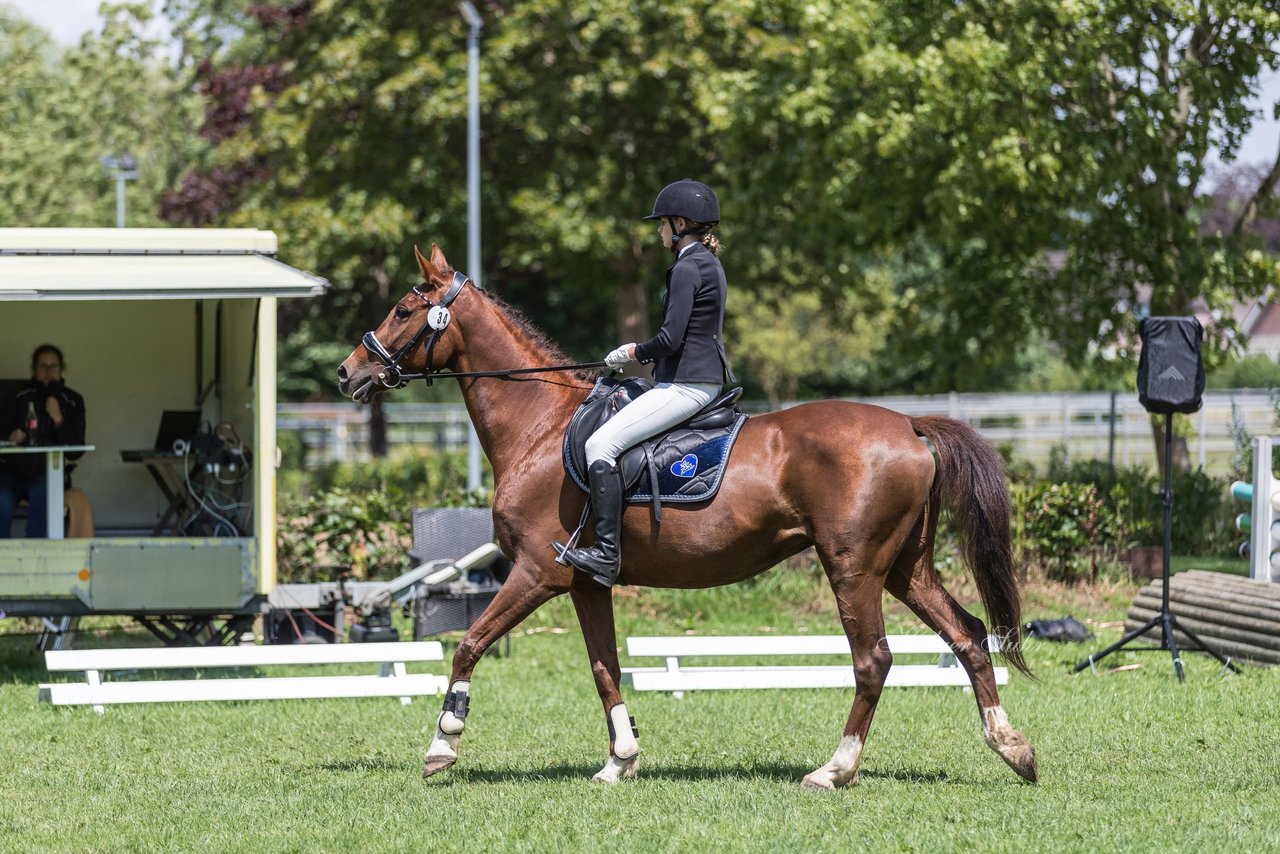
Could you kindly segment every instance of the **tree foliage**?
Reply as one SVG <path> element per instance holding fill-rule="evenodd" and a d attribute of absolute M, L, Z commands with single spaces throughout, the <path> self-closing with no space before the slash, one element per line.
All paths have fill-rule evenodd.
<path fill-rule="evenodd" d="M 1017 0 L 978 4 L 921 4 L 895 0 L 726 0 L 710 6 L 638 0 L 485 0 L 481 75 L 483 256 L 478 275 L 583 360 L 645 335 L 655 318 L 666 256 L 641 216 L 662 184 L 682 176 L 704 179 L 721 193 L 733 330 L 728 349 L 754 392 L 777 395 L 966 390 L 1015 385 L 1030 347 L 1054 347 L 1094 378 L 1129 370 L 1135 318 L 1143 313 L 1182 314 L 1203 303 L 1217 350 L 1234 340 L 1230 304 L 1265 293 L 1280 277 L 1266 243 L 1280 165 L 1233 173 L 1231 187 L 1212 198 L 1206 176 L 1211 150 L 1230 163 L 1256 118 L 1247 104 L 1262 75 L 1276 71 L 1280 15 L 1269 2 Z M 23 196 L 14 222 L 64 222 L 73 210 L 111 210 L 95 159 L 73 153 L 86 140 L 167 152 L 152 179 L 171 188 L 158 211 L 171 224 L 269 227 L 279 232 L 288 262 L 322 273 L 336 285 L 326 298 L 286 305 L 281 323 L 295 393 L 330 387 L 332 353 L 355 342 L 415 278 L 411 245 L 438 241 L 456 266 L 465 266 L 466 25 L 452 0 L 168 0 L 180 57 L 169 82 L 147 59 L 152 48 L 118 27 L 50 66 L 48 42 L 28 28 L 6 33 L 0 110 L 37 128 L 0 152 Z M 86 198 L 51 199 L 53 178 L 65 174 Z M 127 76 L 155 81 L 142 96 L 122 85 Z M 204 121 L 189 112 L 191 91 L 203 101 Z M 206 147 L 197 153 L 185 141 L 197 129 Z M 57 90 L 50 99 L 32 95 L 41 84 Z M 189 163 L 179 180 L 169 163 Z"/>
<path fill-rule="evenodd" d="M 1232 333 L 1226 309 L 1232 300 L 1256 294 L 1279 277 L 1275 260 L 1260 252 L 1249 224 L 1270 204 L 1280 166 L 1256 184 L 1229 229 L 1203 231 L 1206 156 L 1214 145 L 1230 160 L 1255 118 L 1246 105 L 1262 73 L 1276 69 L 1280 22 L 1273 4 L 1225 2 L 1097 3 L 1022 0 L 991 4 L 920 4 L 897 2 L 812 2 L 793 18 L 804 60 L 779 53 L 763 59 L 749 74 L 724 77 L 720 97 L 735 107 L 718 113 L 729 160 L 751 164 L 749 209 L 784 223 L 803 222 L 790 242 L 798 246 L 885 247 L 935 260 L 936 277 L 917 298 L 926 304 L 902 319 L 917 324 L 923 351 L 950 353 L 954 370 L 965 373 L 973 359 L 1011 352 L 1038 327 L 1077 359 L 1130 346 L 1135 309 L 1181 315 L 1201 295 L 1217 319 L 1218 341 Z M 943 373 L 952 387 L 964 387 L 960 375 Z M 777 186 L 796 188 L 770 203 Z"/>
<path fill-rule="evenodd" d="M 0 176 L 0 227 L 86 227 L 115 225 L 115 185 L 100 162 L 100 156 L 132 153 L 140 164 L 138 179 L 126 183 L 127 225 L 160 226 L 156 202 L 185 166 L 198 144 L 190 127 L 201 105 L 178 87 L 160 59 L 162 45 L 142 34 L 152 14 L 149 3 L 128 3 L 104 7 L 105 21 L 102 32 L 86 36 L 79 45 L 62 51 L 44 33 L 0 5 Z"/>

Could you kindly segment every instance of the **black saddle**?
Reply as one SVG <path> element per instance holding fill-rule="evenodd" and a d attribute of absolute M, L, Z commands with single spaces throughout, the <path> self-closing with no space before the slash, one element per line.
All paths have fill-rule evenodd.
<path fill-rule="evenodd" d="M 697 413 L 669 430 L 626 451 L 618 460 L 627 500 L 632 503 L 651 501 L 656 519 L 661 520 L 661 501 L 686 502 L 709 500 L 718 489 L 733 441 L 747 416 L 736 406 L 743 389 L 736 387 L 723 392 Z M 607 376 L 600 379 L 571 419 L 565 431 L 564 460 L 566 470 L 581 489 L 588 492 L 584 443 L 602 424 L 641 394 L 654 388 L 654 383 L 644 378 Z"/>

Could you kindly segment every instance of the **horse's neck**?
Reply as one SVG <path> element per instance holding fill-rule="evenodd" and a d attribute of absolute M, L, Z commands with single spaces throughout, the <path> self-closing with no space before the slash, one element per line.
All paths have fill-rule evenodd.
<path fill-rule="evenodd" d="M 459 380 L 467 408 L 484 450 L 493 467 L 496 484 L 506 471 L 542 446 L 557 447 L 572 413 L 589 388 L 569 372 L 551 372 L 509 378 L 465 378 Z M 465 347 L 457 360 L 456 371 L 487 371 L 555 364 L 556 359 L 528 337 L 516 322 L 491 301 L 476 294 L 470 294 L 478 308 L 455 312 L 455 318 L 464 331 Z"/>

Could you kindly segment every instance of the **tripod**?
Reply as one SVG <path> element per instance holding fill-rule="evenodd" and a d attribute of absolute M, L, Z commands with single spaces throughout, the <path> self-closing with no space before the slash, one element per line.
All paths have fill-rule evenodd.
<path fill-rule="evenodd" d="M 1170 590 L 1172 509 L 1173 505 L 1172 476 L 1172 413 L 1165 413 L 1163 486 L 1161 494 L 1164 514 L 1162 582 L 1162 598 L 1159 612 L 1140 628 L 1126 634 L 1117 642 L 1082 661 L 1074 667 L 1073 672 L 1079 672 L 1143 635 L 1155 626 L 1160 625 L 1162 629 L 1160 646 L 1151 649 L 1170 651 L 1178 681 L 1185 681 L 1183 665 L 1174 635 L 1175 628 L 1197 645 L 1194 650 L 1208 652 L 1233 672 L 1240 673 L 1239 669 L 1228 659 L 1206 644 L 1190 629 L 1179 622 L 1176 616 L 1171 613 L 1169 604 Z"/>

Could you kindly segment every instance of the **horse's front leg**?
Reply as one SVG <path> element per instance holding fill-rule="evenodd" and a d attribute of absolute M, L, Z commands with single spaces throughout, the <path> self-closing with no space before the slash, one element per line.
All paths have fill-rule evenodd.
<path fill-rule="evenodd" d="M 592 777 L 595 782 L 610 784 L 636 776 L 639 750 L 634 721 L 629 715 L 618 688 L 621 678 L 616 645 L 616 636 L 611 591 L 579 575 L 570 592 L 583 632 L 593 675 L 604 710 L 610 738 L 609 757 L 604 767 Z"/>
<path fill-rule="evenodd" d="M 568 587 L 569 575 L 561 573 L 563 584 L 552 583 L 532 564 L 518 561 L 493 601 L 466 633 L 454 654 L 449 689 L 437 722 L 436 732 L 426 752 L 423 777 L 427 778 L 451 767 L 457 760 L 460 737 L 465 725 L 469 699 L 471 675 L 477 662 L 494 642 L 513 629 L 543 603 L 565 592 Z"/>

